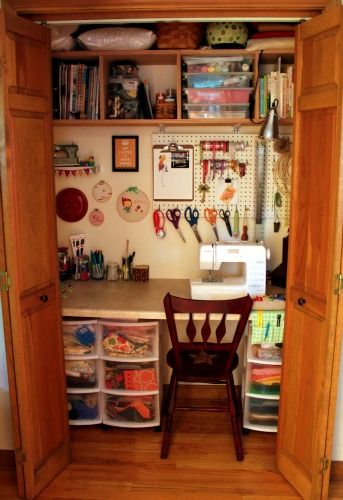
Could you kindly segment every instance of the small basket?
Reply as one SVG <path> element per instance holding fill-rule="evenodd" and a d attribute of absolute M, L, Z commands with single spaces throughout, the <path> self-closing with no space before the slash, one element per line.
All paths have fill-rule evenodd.
<path fill-rule="evenodd" d="M 176 103 L 156 103 L 154 107 L 154 118 L 157 119 L 172 119 L 177 117 L 177 112 Z"/>
<path fill-rule="evenodd" d="M 156 28 L 157 40 L 156 44 L 158 49 L 195 49 L 200 46 L 204 33 L 204 26 L 202 23 L 184 22 L 166 22 L 162 23 L 157 23 Z"/>

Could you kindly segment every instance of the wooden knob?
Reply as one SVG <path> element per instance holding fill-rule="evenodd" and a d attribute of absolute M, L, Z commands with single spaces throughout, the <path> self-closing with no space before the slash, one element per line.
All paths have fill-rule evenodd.
<path fill-rule="evenodd" d="M 298 298 L 298 301 L 297 301 L 300 306 L 304 305 L 306 302 L 307 301 L 303 298 Z"/>
<path fill-rule="evenodd" d="M 44 303 L 46 303 L 48 300 L 48 295 L 45 294 L 40 296 L 40 300 Z"/>

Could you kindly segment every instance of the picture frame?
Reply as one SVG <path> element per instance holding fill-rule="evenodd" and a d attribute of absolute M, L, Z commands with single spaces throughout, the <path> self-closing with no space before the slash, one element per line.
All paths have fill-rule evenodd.
<path fill-rule="evenodd" d="M 139 168 L 139 136 L 112 136 L 112 172 L 138 172 Z"/>

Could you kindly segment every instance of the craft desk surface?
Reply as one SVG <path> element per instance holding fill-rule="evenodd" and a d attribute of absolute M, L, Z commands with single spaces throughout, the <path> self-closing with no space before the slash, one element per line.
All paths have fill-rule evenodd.
<path fill-rule="evenodd" d="M 190 298 L 190 281 L 186 279 L 151 279 L 147 282 L 93 280 L 85 281 L 70 281 L 62 283 L 63 290 L 62 297 L 62 315 L 69 317 L 85 317 L 90 318 L 164 320 L 165 316 L 163 301 L 164 296 L 169 292 L 173 295 Z M 253 309 L 264 310 L 283 310 L 285 306 L 285 300 L 265 300 L 254 302 Z M 283 288 L 271 287 L 266 290 L 268 294 L 285 293 Z"/>

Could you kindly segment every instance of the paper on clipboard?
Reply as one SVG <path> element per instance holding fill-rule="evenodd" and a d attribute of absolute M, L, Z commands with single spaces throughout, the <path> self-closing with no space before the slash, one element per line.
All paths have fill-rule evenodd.
<path fill-rule="evenodd" d="M 184 201 L 193 200 L 194 196 L 194 153 L 193 146 L 189 145 L 175 146 L 172 149 L 167 146 L 159 145 L 153 147 L 153 184 L 154 200 L 180 200 Z"/>

